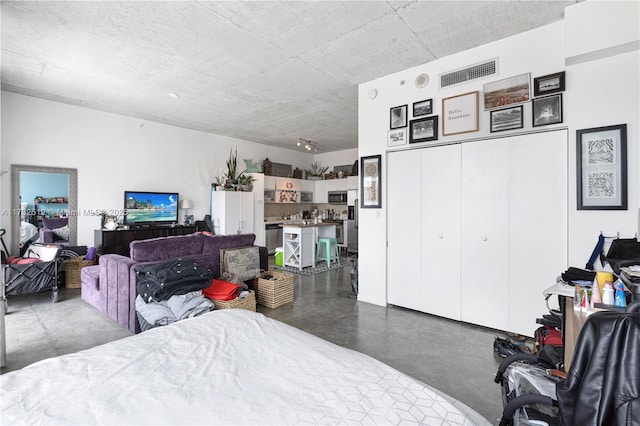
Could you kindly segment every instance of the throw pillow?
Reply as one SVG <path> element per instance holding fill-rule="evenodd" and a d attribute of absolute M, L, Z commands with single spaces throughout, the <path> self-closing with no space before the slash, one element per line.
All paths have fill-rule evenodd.
<path fill-rule="evenodd" d="M 69 240 L 69 229 L 68 225 L 65 225 L 64 227 L 58 228 L 52 230 L 54 234 L 63 240 Z"/>

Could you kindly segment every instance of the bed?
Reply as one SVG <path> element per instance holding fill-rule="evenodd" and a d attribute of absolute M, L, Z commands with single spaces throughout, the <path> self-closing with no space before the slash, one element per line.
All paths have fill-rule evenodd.
<path fill-rule="evenodd" d="M 226 309 L 215 311 L 76 353 L 44 360 L 0 377 L 0 410 L 3 424 L 351 424 L 433 424 L 490 425 L 488 421 L 460 402 L 364 354 L 338 346 L 258 313 L 240 309 Z"/>

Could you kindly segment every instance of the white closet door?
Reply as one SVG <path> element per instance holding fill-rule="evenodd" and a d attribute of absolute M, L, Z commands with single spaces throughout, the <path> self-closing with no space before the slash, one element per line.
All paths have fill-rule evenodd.
<path fill-rule="evenodd" d="M 523 136 L 514 138 L 509 146 L 510 205 L 509 237 L 510 258 L 509 271 L 509 300 L 510 318 L 508 330 L 524 335 L 533 336 L 534 330 L 540 326 L 534 321 L 548 311 L 544 301 L 543 290 L 553 284 L 557 276 L 567 268 L 567 142 L 567 130 L 560 130 L 541 134 Z"/>
<path fill-rule="evenodd" d="M 508 276 L 509 269 L 508 200 L 508 169 L 508 141 L 504 139 L 487 141 L 466 143 L 462 147 L 462 176 L 461 183 L 462 235 L 461 278 L 462 286 L 461 301 L 463 321 L 507 331 L 509 317 Z"/>
<path fill-rule="evenodd" d="M 388 207 L 387 212 L 388 258 L 387 297 L 388 303 L 412 309 L 421 310 L 421 301 L 424 297 L 423 290 L 420 282 L 422 274 L 421 267 L 422 246 L 421 237 L 422 232 L 421 205 L 422 158 L 419 152 L 413 150 L 388 153 L 388 195 L 387 199 Z"/>
<path fill-rule="evenodd" d="M 430 148 L 422 150 L 422 238 L 421 278 L 424 297 L 421 311 L 457 320 L 461 320 L 460 289 L 460 171 L 461 148 L 459 144 Z"/>

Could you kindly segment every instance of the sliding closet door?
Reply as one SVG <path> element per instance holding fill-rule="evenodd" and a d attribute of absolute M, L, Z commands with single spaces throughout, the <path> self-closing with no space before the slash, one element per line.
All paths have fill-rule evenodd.
<path fill-rule="evenodd" d="M 423 311 L 455 320 L 461 320 L 460 287 L 460 167 L 461 146 L 456 144 L 422 150 L 422 240 L 421 279 L 425 296 L 423 300 Z"/>
<path fill-rule="evenodd" d="M 508 330 L 509 309 L 508 284 L 509 261 L 508 208 L 509 179 L 508 172 L 508 139 L 465 143 L 462 147 L 462 178 L 461 182 L 462 234 L 461 278 L 462 284 L 461 300 L 463 321 L 503 330 Z"/>
<path fill-rule="evenodd" d="M 422 272 L 421 268 L 422 246 L 421 238 L 422 228 L 421 196 L 422 168 L 422 161 L 420 151 L 413 150 L 388 153 L 388 204 L 387 215 L 388 257 L 387 297 L 388 303 L 412 309 L 421 310 L 421 304 L 424 297 L 421 281 Z"/>
<path fill-rule="evenodd" d="M 513 139 L 509 146 L 509 174 L 510 178 L 509 199 L 509 305 L 510 315 L 509 330 L 525 335 L 532 336 L 535 329 L 539 326 L 535 320 L 548 311 L 544 301 L 543 290 L 554 284 L 556 277 L 567 268 L 567 179 L 567 130 L 559 130 L 539 134 L 522 136 Z"/>

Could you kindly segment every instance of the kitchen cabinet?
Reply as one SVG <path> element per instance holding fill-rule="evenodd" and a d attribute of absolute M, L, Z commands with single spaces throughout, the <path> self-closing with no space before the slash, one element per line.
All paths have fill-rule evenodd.
<path fill-rule="evenodd" d="M 535 319 L 547 311 L 542 293 L 548 283 L 567 267 L 567 130 L 556 131 L 390 153 L 388 159 L 388 303 L 484 326 L 531 336 L 536 327 Z"/>
<path fill-rule="evenodd" d="M 214 234 L 219 235 L 224 235 L 240 233 L 254 233 L 254 207 L 253 192 L 219 191 L 212 191 L 211 196 L 211 215 L 214 226 Z M 260 223 L 261 228 L 264 225 Z"/>
<path fill-rule="evenodd" d="M 300 191 L 301 189 L 300 179 L 281 177 L 275 177 L 275 189 L 278 190 L 296 191 Z"/>

